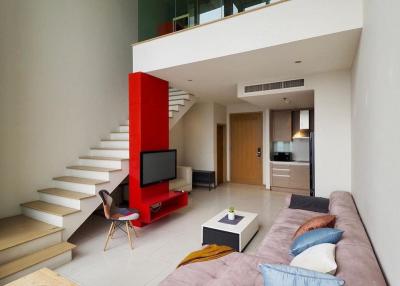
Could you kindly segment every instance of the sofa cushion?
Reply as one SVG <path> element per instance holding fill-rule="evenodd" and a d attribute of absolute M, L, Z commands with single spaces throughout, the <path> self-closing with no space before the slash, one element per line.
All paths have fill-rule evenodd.
<path fill-rule="evenodd" d="M 258 269 L 258 265 L 261 263 L 265 263 L 265 259 L 256 256 L 239 253 L 232 253 L 219 259 L 185 265 L 177 269 L 172 273 L 163 281 L 158 285 L 163 286 L 185 286 L 189 285 L 228 286 L 263 286 L 263 279 L 261 274 Z"/>
<path fill-rule="evenodd" d="M 335 259 L 335 249 L 336 245 L 334 244 L 325 243 L 323 244 L 316 245 L 307 249 L 295 257 L 293 259 L 290 264 L 291 266 L 300 267 L 306 269 L 323 273 L 335 274 L 337 267 Z"/>
<path fill-rule="evenodd" d="M 337 278 L 331 275 L 308 270 L 296 267 L 285 265 L 263 264 L 265 265 L 260 265 L 264 280 L 264 286 L 280 286 L 284 285 L 299 286 L 313 286 L 317 285 L 332 286 L 340 286 L 345 284 L 343 280 Z"/>
<path fill-rule="evenodd" d="M 330 243 L 335 244 L 341 239 L 343 232 L 342 230 L 329 228 L 319 228 L 305 233 L 294 240 L 291 246 L 291 254 L 296 256 L 305 250 L 315 245 L 323 243 Z"/>
<path fill-rule="evenodd" d="M 334 227 L 336 217 L 332 215 L 325 215 L 321 216 L 315 217 L 307 221 L 298 228 L 293 237 L 293 239 L 295 239 L 306 232 L 310 231 L 314 229 L 327 227 L 332 228 Z"/>
<path fill-rule="evenodd" d="M 292 194 L 289 208 L 294 209 L 299 209 L 317 212 L 324 213 L 328 213 L 329 211 L 329 199 L 324 198 L 305 196 Z"/>

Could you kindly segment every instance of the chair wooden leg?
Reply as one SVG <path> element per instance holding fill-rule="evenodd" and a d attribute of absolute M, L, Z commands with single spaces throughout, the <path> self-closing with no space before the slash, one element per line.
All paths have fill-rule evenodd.
<path fill-rule="evenodd" d="M 113 231 L 115 227 L 115 224 L 116 223 L 112 222 L 108 233 L 104 249 L 104 251 L 106 251 L 107 245 L 109 240 L 111 236 L 111 234 Z"/>
<path fill-rule="evenodd" d="M 134 227 L 134 226 L 130 220 L 129 223 L 134 232 L 134 235 L 137 237 L 139 237 Z"/>
<path fill-rule="evenodd" d="M 114 227 L 111 233 L 110 238 L 113 239 L 113 237 L 117 229 L 117 224 L 115 221 L 114 226 Z"/>
<path fill-rule="evenodd" d="M 125 222 L 126 228 L 126 229 L 129 241 L 130 248 L 133 249 L 131 239 L 129 227 L 128 221 Z"/>

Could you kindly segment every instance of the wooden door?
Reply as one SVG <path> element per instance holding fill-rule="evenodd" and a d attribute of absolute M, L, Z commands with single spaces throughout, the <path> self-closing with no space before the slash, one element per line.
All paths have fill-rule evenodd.
<path fill-rule="evenodd" d="M 225 138 L 225 126 L 221 125 L 217 125 L 217 183 L 218 185 L 224 183 L 224 175 L 225 171 L 224 164 L 224 156 L 225 150 L 224 146 Z"/>
<path fill-rule="evenodd" d="M 237 183 L 262 185 L 263 160 L 262 157 L 263 133 L 262 113 L 245 113 L 241 114 L 230 114 L 230 135 L 231 153 L 230 158 L 231 164 L 231 181 Z"/>

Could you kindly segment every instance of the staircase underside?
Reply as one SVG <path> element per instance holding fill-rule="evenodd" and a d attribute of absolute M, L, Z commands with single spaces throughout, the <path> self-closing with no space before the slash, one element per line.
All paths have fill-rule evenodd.
<path fill-rule="evenodd" d="M 178 89 L 170 87 L 169 90 L 169 129 L 171 130 L 175 125 L 194 104 L 196 102 L 196 98 L 191 94 L 185 91 Z"/>

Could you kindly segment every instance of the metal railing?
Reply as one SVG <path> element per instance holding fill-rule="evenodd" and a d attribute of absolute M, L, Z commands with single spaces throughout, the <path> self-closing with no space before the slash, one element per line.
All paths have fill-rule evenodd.
<path fill-rule="evenodd" d="M 139 41 L 143 41 L 196 26 L 219 20 L 232 15 L 238 14 L 262 7 L 275 2 L 281 2 L 278 0 L 191 0 L 139 0 Z"/>

